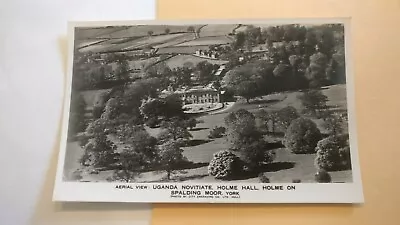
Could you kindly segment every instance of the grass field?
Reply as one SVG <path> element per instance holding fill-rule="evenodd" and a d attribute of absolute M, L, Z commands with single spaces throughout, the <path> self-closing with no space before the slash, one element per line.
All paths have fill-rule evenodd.
<path fill-rule="evenodd" d="M 166 47 L 158 49 L 157 53 L 160 54 L 193 54 L 198 50 L 208 50 L 209 48 L 208 44 L 203 46 L 183 46 L 179 47 L 175 46 L 170 47 Z"/>
<path fill-rule="evenodd" d="M 128 39 L 128 41 L 122 42 L 120 41 L 123 39 L 117 39 L 118 41 L 111 39 L 107 41 L 101 42 L 100 44 L 96 45 L 89 46 L 86 48 L 81 49 L 81 50 L 86 51 L 103 52 L 112 51 L 131 50 L 148 46 L 156 45 L 171 41 L 187 36 L 187 34 L 183 33 L 176 33 L 178 34 L 173 34 L 153 36 L 150 37 L 148 36 L 135 39 Z"/>
<path fill-rule="evenodd" d="M 125 29 L 124 27 L 110 27 L 106 28 L 102 27 L 97 27 L 93 28 L 87 27 L 89 28 L 78 28 L 75 33 L 75 38 L 78 40 L 97 39 L 102 37 L 106 37 L 106 36 L 111 34 L 112 33 Z"/>
<path fill-rule="evenodd" d="M 206 45 L 220 45 L 227 44 L 233 42 L 232 38 L 231 38 L 227 36 L 218 36 L 214 37 L 201 37 L 194 40 L 185 42 L 177 45 L 175 46 L 189 46 Z"/>
<path fill-rule="evenodd" d="M 128 62 L 130 69 L 142 69 L 159 61 L 160 61 L 160 57 L 156 56 L 158 57 L 153 57 L 144 59 L 132 60 L 128 61 Z M 108 64 L 111 65 L 113 71 L 114 70 L 117 68 L 117 63 L 116 62 Z"/>
<path fill-rule="evenodd" d="M 95 40 L 76 40 L 75 43 L 75 48 L 83 48 L 88 46 L 93 45 L 100 43 L 101 43 L 107 40 L 108 39 L 97 39 Z"/>
<path fill-rule="evenodd" d="M 162 43 L 153 45 L 153 48 L 162 48 L 174 46 L 185 42 L 190 41 L 194 39 L 195 39 L 195 34 L 191 33 L 186 33 L 182 35 L 173 39 L 171 39 Z"/>
<path fill-rule="evenodd" d="M 211 140 L 207 137 L 211 129 L 217 126 L 224 126 L 224 118 L 231 112 L 243 108 L 248 110 L 254 112 L 262 108 L 267 111 L 280 109 L 286 106 L 293 106 L 299 110 L 301 105 L 297 98 L 300 92 L 289 92 L 270 95 L 253 101 L 248 104 L 243 101 L 239 101 L 227 110 L 222 113 L 210 114 L 197 118 L 205 122 L 196 125 L 194 129 L 189 132 L 193 135 L 190 147 L 184 147 L 184 155 L 191 161 L 201 166 L 199 166 L 174 175 L 173 177 L 174 181 L 189 182 L 213 182 L 216 180 L 207 174 L 207 166 L 214 154 L 219 151 L 228 149 L 228 144 L 225 138 L 219 138 Z M 316 169 L 314 164 L 315 154 L 307 154 L 297 155 L 290 152 L 283 147 L 276 148 L 276 158 L 274 162 L 266 166 L 263 172 L 272 182 L 291 183 L 293 179 L 299 179 L 303 182 L 314 182 L 314 176 Z M 68 143 L 66 157 L 67 161 L 65 171 L 70 174 L 74 171 L 80 167 L 76 162 L 84 151 L 75 143 Z M 328 104 L 338 106 L 344 109 L 345 85 L 335 85 L 323 89 L 329 100 Z M 151 182 L 160 181 L 165 178 L 165 174 L 159 171 L 142 173 L 142 175 L 137 181 L 146 182 Z M 330 172 L 333 182 L 352 182 L 352 175 L 351 171 L 337 171 L 335 172 Z M 98 174 L 86 174 L 82 179 L 93 181 L 104 181 L 106 177 L 111 176 L 111 171 L 103 171 Z M 243 177 L 238 180 L 228 181 L 231 182 L 259 182 L 257 175 L 247 177 Z M 271 136 L 267 135 L 263 138 L 271 142 L 282 141 L 282 136 Z M 95 93 L 87 91 L 85 100 L 89 102 L 93 102 Z M 152 129 L 146 128 L 149 133 L 153 136 L 157 136 L 160 131 L 159 128 Z"/>
<path fill-rule="evenodd" d="M 165 34 L 166 27 L 170 29 L 170 34 L 177 33 L 188 33 L 187 29 L 188 29 L 189 25 L 185 26 L 180 26 L 158 25 L 150 25 L 152 26 L 144 25 L 136 25 L 138 26 L 134 26 L 126 27 L 118 31 L 103 35 L 102 35 L 98 37 L 113 38 L 122 38 L 140 36 L 147 36 L 149 31 L 153 31 L 153 35 L 158 35 Z M 202 25 L 196 25 L 195 29 L 200 26 Z"/>
<path fill-rule="evenodd" d="M 166 63 L 171 69 L 179 67 L 182 67 L 182 65 L 188 62 L 192 63 L 194 67 L 195 66 L 202 61 L 206 61 L 213 64 L 217 64 L 220 65 L 225 64 L 229 61 L 220 60 L 216 60 L 203 58 L 191 55 L 177 55 L 167 60 Z"/>
<path fill-rule="evenodd" d="M 201 28 L 200 33 L 200 37 L 215 36 L 217 36 L 228 35 L 228 34 L 233 32 L 233 30 L 239 25 L 233 24 L 209 24 Z"/>

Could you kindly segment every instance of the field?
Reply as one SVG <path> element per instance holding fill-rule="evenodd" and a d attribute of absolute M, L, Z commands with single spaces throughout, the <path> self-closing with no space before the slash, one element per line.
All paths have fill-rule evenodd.
<path fill-rule="evenodd" d="M 132 70 L 137 69 L 142 69 L 159 61 L 160 61 L 160 57 L 153 57 L 149 58 L 136 60 L 132 60 L 128 61 L 130 69 Z M 115 70 L 117 67 L 117 63 L 113 62 L 115 63 L 108 64 L 112 66 L 112 70 Z"/>
<path fill-rule="evenodd" d="M 102 37 L 106 37 L 104 36 L 109 35 L 112 33 L 125 29 L 124 27 L 106 27 L 108 28 L 101 27 L 98 27 L 94 28 L 78 28 L 76 32 L 75 33 L 75 38 L 78 40 L 97 39 L 101 38 Z"/>
<path fill-rule="evenodd" d="M 243 25 L 241 26 L 236 28 L 235 31 L 236 33 L 241 32 L 247 31 L 246 30 L 248 26 L 249 25 Z"/>
<path fill-rule="evenodd" d="M 168 40 L 162 43 L 153 45 L 154 48 L 163 48 L 172 46 L 183 43 L 189 41 L 193 40 L 195 37 L 196 36 L 192 33 L 187 33 L 180 36 L 170 40 Z"/>
<path fill-rule="evenodd" d="M 75 41 L 75 48 L 83 48 L 88 46 L 93 45 L 100 43 L 101 43 L 107 40 L 108 39 L 97 39 L 95 40 L 79 40 Z"/>
<path fill-rule="evenodd" d="M 139 38 L 135 39 L 130 38 L 124 39 L 111 39 L 103 42 L 97 45 L 88 46 L 88 47 L 81 49 L 81 51 L 90 51 L 99 52 L 116 51 L 127 50 L 127 51 L 148 46 L 156 45 L 158 44 L 176 40 L 176 39 L 187 36 L 187 34 L 181 33 L 176 33 L 178 34 L 173 34 L 154 36 L 149 37 L 149 36 Z"/>
<path fill-rule="evenodd" d="M 219 45 L 228 44 L 232 42 L 233 41 L 232 38 L 231 38 L 227 36 L 217 36 L 215 37 L 201 37 L 191 41 L 186 42 L 176 45 L 177 46 L 189 46 L 206 45 Z"/>
<path fill-rule="evenodd" d="M 193 54 L 198 50 L 208 50 L 209 48 L 208 44 L 203 46 L 185 46 L 179 47 L 175 46 L 162 48 L 158 49 L 157 53 L 160 54 Z"/>
<path fill-rule="evenodd" d="M 223 112 L 205 115 L 197 118 L 203 122 L 197 125 L 194 129 L 190 131 L 193 137 L 188 147 L 184 147 L 184 155 L 197 166 L 195 166 L 172 176 L 173 181 L 192 182 L 212 182 L 216 180 L 207 174 L 207 166 L 212 158 L 214 153 L 228 148 L 228 144 L 225 138 L 219 138 L 211 140 L 207 137 L 210 130 L 216 126 L 224 126 L 224 118 L 230 112 L 243 108 L 253 112 L 262 108 L 267 111 L 279 109 L 288 106 L 292 106 L 300 110 L 300 104 L 297 98 L 300 92 L 286 92 L 265 96 L 258 100 L 254 100 L 248 104 L 239 99 L 234 105 Z M 314 175 L 316 171 L 314 164 L 315 154 L 309 154 L 299 155 L 293 154 L 278 144 L 276 149 L 275 149 L 277 156 L 274 162 L 269 164 L 264 168 L 263 173 L 273 182 L 291 183 L 293 179 L 299 179 L 303 182 L 314 182 Z M 73 172 L 81 167 L 76 162 L 84 151 L 74 142 L 67 144 L 67 152 L 66 157 L 69 164 L 65 164 L 65 172 L 68 179 L 73 180 Z M 345 85 L 336 85 L 324 88 L 323 92 L 329 99 L 328 103 L 330 106 L 346 107 L 343 103 L 345 100 Z M 165 174 L 158 172 L 145 172 L 139 177 L 137 181 L 146 182 L 151 182 L 160 181 L 164 178 Z M 330 173 L 334 182 L 352 182 L 352 177 L 351 171 L 337 171 Z M 97 174 L 93 174 L 87 173 L 82 175 L 82 180 L 89 181 L 104 181 L 107 177 L 111 175 L 112 171 L 102 171 Z M 235 180 L 226 182 L 259 182 L 257 177 L 258 173 Z M 266 135 L 264 138 L 270 142 L 278 143 L 282 140 L 282 136 L 274 136 Z M 95 92 L 85 92 L 85 101 L 93 103 L 95 100 Z M 151 135 L 156 136 L 160 132 L 159 128 L 154 129 L 148 128 L 147 129 Z"/>
<path fill-rule="evenodd" d="M 228 34 L 233 32 L 233 30 L 239 25 L 233 24 L 208 24 L 200 29 L 200 37 L 217 36 L 219 36 L 228 35 Z"/>
<path fill-rule="evenodd" d="M 213 64 L 217 64 L 220 65 L 228 63 L 226 62 L 228 61 L 220 60 L 216 60 L 203 58 L 191 55 L 177 55 L 167 60 L 166 63 L 171 69 L 175 68 L 180 67 L 186 63 L 190 62 L 191 63 L 195 66 L 199 63 L 203 61 L 206 61 Z"/>
<path fill-rule="evenodd" d="M 178 26 L 156 25 L 136 25 L 138 26 L 125 27 L 127 28 L 118 31 L 107 34 L 101 35 L 100 38 L 122 38 L 142 36 L 147 36 L 149 31 L 153 31 L 153 35 L 158 35 L 165 34 L 166 27 L 170 30 L 169 34 L 178 33 L 188 33 L 187 29 L 189 26 Z M 202 25 L 198 25 L 193 27 L 195 27 L 195 29 Z"/>

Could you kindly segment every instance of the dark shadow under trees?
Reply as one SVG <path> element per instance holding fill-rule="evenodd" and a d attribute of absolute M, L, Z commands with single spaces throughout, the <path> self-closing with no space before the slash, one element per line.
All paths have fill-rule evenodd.
<path fill-rule="evenodd" d="M 271 163 L 265 164 L 256 168 L 252 170 L 246 171 L 242 171 L 241 173 L 237 173 L 233 176 L 226 179 L 224 180 L 244 180 L 248 179 L 257 178 L 258 177 L 260 173 L 271 172 L 275 172 L 294 168 L 295 164 L 294 162 L 273 162 Z"/>
<path fill-rule="evenodd" d="M 183 147 L 192 147 L 208 143 L 212 141 L 212 140 L 196 139 L 191 139 L 193 140 L 189 140 L 184 143 Z"/>
<path fill-rule="evenodd" d="M 207 129 L 208 129 L 210 128 L 200 127 L 198 128 L 189 129 L 189 131 L 199 131 Z"/>

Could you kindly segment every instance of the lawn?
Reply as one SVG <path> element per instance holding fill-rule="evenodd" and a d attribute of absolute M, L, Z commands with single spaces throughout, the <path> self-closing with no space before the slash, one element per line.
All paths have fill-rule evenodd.
<path fill-rule="evenodd" d="M 199 63 L 203 61 L 206 61 L 212 64 L 216 64 L 220 65 L 225 64 L 229 61 L 219 60 L 218 60 L 203 58 L 191 55 L 177 55 L 167 60 L 166 63 L 171 69 L 175 68 L 180 67 L 186 63 L 192 63 L 194 67 L 195 66 Z"/>
<path fill-rule="evenodd" d="M 177 46 L 189 46 L 206 45 L 219 45 L 228 44 L 234 41 L 231 38 L 227 36 L 213 36 L 211 37 L 201 37 L 194 40 L 189 41 L 176 45 Z"/>

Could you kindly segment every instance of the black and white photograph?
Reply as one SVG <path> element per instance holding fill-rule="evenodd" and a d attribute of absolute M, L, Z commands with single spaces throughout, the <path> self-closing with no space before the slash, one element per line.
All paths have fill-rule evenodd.
<path fill-rule="evenodd" d="M 321 19 L 317 20 L 274 20 L 147 22 L 72 23 L 70 30 L 69 58 L 63 130 L 54 195 L 55 199 L 69 201 L 186 202 L 361 202 L 362 194 L 356 140 L 349 49 L 346 21 Z"/>

